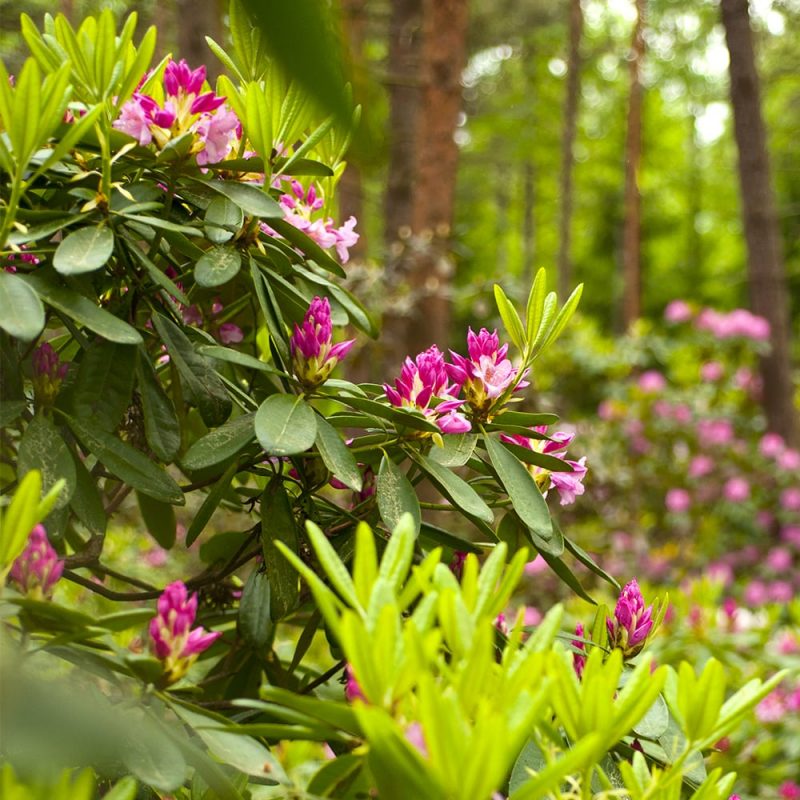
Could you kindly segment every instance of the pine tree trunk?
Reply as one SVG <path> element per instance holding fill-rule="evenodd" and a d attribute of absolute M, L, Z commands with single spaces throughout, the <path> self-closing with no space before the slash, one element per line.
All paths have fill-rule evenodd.
<path fill-rule="evenodd" d="M 640 175 L 642 148 L 642 112 L 643 90 L 641 79 L 641 71 L 645 48 L 644 34 L 645 12 L 645 0 L 636 0 L 637 17 L 635 22 L 630 61 L 630 92 L 625 153 L 624 217 L 622 262 L 623 286 L 622 321 L 625 330 L 640 317 L 641 310 L 641 208 Z"/>
<path fill-rule="evenodd" d="M 176 12 L 177 51 L 176 57 L 185 59 L 192 69 L 206 64 L 209 78 L 213 82 L 221 71 L 221 66 L 208 47 L 204 37 L 209 36 L 219 43 L 222 43 L 222 11 L 219 0 L 175 0 Z"/>
<path fill-rule="evenodd" d="M 571 288 L 572 276 L 571 247 L 571 231 L 573 212 L 573 180 L 574 152 L 580 91 L 580 72 L 581 68 L 580 45 L 583 28 L 583 15 L 580 0 L 570 0 L 569 13 L 569 37 L 568 68 L 564 116 L 564 130 L 562 142 L 562 152 L 560 182 L 560 197 L 558 275 L 559 294 L 563 299 L 568 296 Z"/>
<path fill-rule="evenodd" d="M 783 436 L 787 441 L 796 443 L 797 430 L 791 377 L 790 332 L 786 279 L 775 199 L 770 179 L 770 170 L 765 128 L 761 111 L 760 91 L 747 0 L 721 0 L 721 9 L 729 56 L 730 90 L 738 155 L 743 221 L 748 254 L 750 302 L 753 312 L 766 318 L 771 328 L 771 353 L 760 361 L 764 390 L 764 404 L 769 429 Z"/>
<path fill-rule="evenodd" d="M 381 340 L 384 348 L 383 367 L 387 374 L 392 374 L 399 366 L 405 354 L 408 325 L 408 313 L 402 301 L 408 292 L 409 249 L 412 221 L 413 195 L 416 171 L 417 121 L 421 99 L 420 67 L 422 27 L 422 0 L 391 0 L 391 16 L 389 25 L 388 84 L 390 110 L 389 129 L 389 151 L 387 185 L 384 201 L 384 238 L 386 249 L 386 277 L 388 305 L 384 314 Z"/>
<path fill-rule="evenodd" d="M 418 124 L 418 171 L 414 197 L 412 227 L 417 244 L 414 250 L 410 281 L 415 301 L 409 320 L 407 343 L 410 352 L 415 353 L 435 343 L 444 350 L 449 344 L 451 282 L 455 267 L 450 250 L 458 159 L 458 148 L 454 136 L 462 103 L 461 73 L 465 65 L 468 16 L 468 0 L 425 0 L 423 30 L 422 63 L 423 94 Z"/>

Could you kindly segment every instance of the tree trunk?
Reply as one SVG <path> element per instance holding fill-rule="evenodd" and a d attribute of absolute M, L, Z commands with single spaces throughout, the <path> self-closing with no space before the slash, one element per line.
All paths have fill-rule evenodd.
<path fill-rule="evenodd" d="M 559 251 L 558 252 L 558 283 L 560 297 L 565 298 L 569 295 L 572 279 L 571 244 L 571 231 L 573 211 L 573 179 L 574 151 L 580 90 L 580 72 L 581 68 L 580 45 L 583 28 L 583 19 L 581 0 L 570 0 L 569 13 L 569 37 L 568 68 L 564 116 L 564 126 L 560 181 Z"/>
<path fill-rule="evenodd" d="M 722 0 L 721 9 L 729 56 L 730 90 L 738 157 L 744 231 L 747 245 L 750 300 L 753 312 L 769 320 L 771 352 L 760 361 L 764 390 L 764 404 L 769 429 L 783 436 L 787 441 L 795 443 L 797 433 L 791 376 L 790 347 L 790 331 L 786 279 L 775 200 L 771 183 L 766 134 L 761 109 L 759 80 L 756 66 L 747 0 Z"/>
<path fill-rule="evenodd" d="M 527 159 L 523 166 L 523 264 L 522 273 L 525 279 L 525 285 L 530 287 L 534 278 L 534 262 L 536 255 L 536 225 L 535 202 L 535 169 L 532 159 Z"/>
<path fill-rule="evenodd" d="M 458 159 L 458 148 L 454 136 L 462 103 L 461 73 L 465 65 L 468 12 L 468 0 L 425 0 L 423 30 L 422 63 L 423 94 L 418 124 L 418 170 L 414 196 L 412 227 L 416 241 L 411 268 L 410 281 L 415 302 L 409 320 L 407 342 L 410 352 L 418 352 L 434 343 L 443 349 L 448 346 L 450 317 L 450 284 L 455 269 L 450 250 Z"/>
<path fill-rule="evenodd" d="M 209 36 L 219 43 L 223 43 L 222 11 L 218 0 L 204 0 L 200 2 L 193 0 L 175 0 L 177 29 L 177 50 L 176 57 L 185 59 L 193 70 L 204 63 L 207 67 L 209 79 L 212 83 L 221 71 L 221 66 L 208 47 L 204 37 Z"/>
<path fill-rule="evenodd" d="M 630 74 L 630 92 L 625 153 L 624 217 L 622 262 L 623 286 L 622 321 L 625 330 L 641 315 L 641 195 L 639 184 L 642 148 L 642 111 L 643 89 L 641 79 L 641 70 L 645 47 L 644 35 L 645 11 L 645 0 L 636 0 L 637 17 L 635 22 L 629 66 Z"/>
<path fill-rule="evenodd" d="M 413 194 L 416 170 L 416 144 L 417 122 L 421 98 L 420 66 L 422 26 L 422 0 L 392 0 L 389 28 L 388 87 L 390 109 L 388 174 L 384 208 L 386 259 L 387 307 L 384 314 L 382 342 L 384 349 L 383 365 L 387 374 L 392 374 L 399 366 L 405 354 L 408 320 L 403 295 L 407 295 L 408 250 L 412 223 Z"/>

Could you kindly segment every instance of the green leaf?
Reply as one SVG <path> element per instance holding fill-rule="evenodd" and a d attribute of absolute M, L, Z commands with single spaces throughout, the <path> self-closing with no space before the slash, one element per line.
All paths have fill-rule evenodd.
<path fill-rule="evenodd" d="M 267 398 L 261 405 L 256 413 L 255 422 L 255 431 L 259 442 L 267 454 L 275 456 L 285 456 L 299 454 L 309 449 L 315 442 L 317 430 L 317 416 L 311 407 L 301 397 L 282 394 L 274 394 Z"/>
<path fill-rule="evenodd" d="M 283 374 L 272 365 L 250 355 L 231 348 L 215 345 L 200 345 L 197 349 L 202 355 L 249 369 L 278 374 Z"/>
<path fill-rule="evenodd" d="M 347 604 L 353 608 L 359 609 L 360 605 L 352 578 L 336 552 L 321 529 L 309 520 L 306 524 L 306 530 L 319 562 L 329 579 L 331 584 Z"/>
<path fill-rule="evenodd" d="M 138 349 L 132 345 L 123 345 L 115 342 L 100 340 L 91 344 L 84 353 L 73 392 L 73 404 L 75 415 L 79 419 L 90 420 L 95 427 L 106 432 L 112 432 L 118 427 L 131 401 Z"/>
<path fill-rule="evenodd" d="M 526 311 L 526 328 L 528 336 L 531 340 L 539 329 L 541 321 L 544 307 L 544 301 L 546 290 L 546 272 L 544 268 L 540 268 L 537 272 L 529 294 Z"/>
<path fill-rule="evenodd" d="M 444 495 L 452 502 L 454 506 L 466 514 L 476 517 L 489 524 L 494 523 L 494 514 L 485 502 L 469 484 L 447 468 L 421 454 L 415 453 L 412 457 Z"/>
<path fill-rule="evenodd" d="M 349 488 L 356 492 L 362 491 L 363 483 L 363 476 L 353 455 L 335 428 L 328 423 L 323 417 L 317 416 L 316 422 L 317 426 L 316 443 L 323 461 L 330 472 Z"/>
<path fill-rule="evenodd" d="M 106 533 L 107 519 L 102 498 L 96 484 L 95 480 L 88 471 L 80 457 L 74 454 L 73 456 L 76 478 L 75 489 L 70 504 L 72 510 L 80 521 L 93 533 Z"/>
<path fill-rule="evenodd" d="M 45 316 L 44 309 L 37 293 L 21 278 L 17 275 L 0 270 L 0 307 L 2 311 L 0 315 L 0 327 L 13 337 L 25 341 L 34 340 L 41 332 L 45 323 Z"/>
<path fill-rule="evenodd" d="M 230 420 L 223 425 L 197 440 L 189 449 L 181 461 L 182 466 L 189 470 L 197 470 L 206 468 L 225 461 L 238 453 L 255 439 L 254 423 L 255 413 L 248 413 Z"/>
<path fill-rule="evenodd" d="M 266 648 L 272 641 L 274 634 L 274 627 L 271 616 L 270 603 L 270 583 L 266 574 L 257 570 L 253 570 L 244 587 L 239 605 L 238 620 L 239 628 L 245 641 L 252 646 L 258 649 Z"/>
<path fill-rule="evenodd" d="M 453 434 L 442 437 L 443 445 L 434 444 L 429 453 L 430 459 L 445 467 L 459 467 L 465 465 L 472 456 L 478 437 L 474 434 L 464 433 L 466 434 Z"/>
<path fill-rule="evenodd" d="M 487 435 L 484 439 L 490 460 L 503 487 L 507 492 L 516 513 L 532 535 L 532 542 L 537 549 L 549 549 L 549 544 L 554 535 L 552 523 L 547 505 L 534 479 L 521 462 L 505 447 L 498 441 Z"/>
<path fill-rule="evenodd" d="M 185 537 L 185 542 L 187 547 L 191 546 L 202 532 L 219 506 L 225 493 L 227 492 L 238 469 L 238 463 L 233 461 L 213 486 L 193 518 Z"/>
<path fill-rule="evenodd" d="M 231 247 L 215 246 L 208 250 L 198 261 L 195 266 L 194 274 L 198 285 L 207 288 L 211 288 L 223 285 L 233 279 L 238 273 L 241 267 L 241 256 L 238 250 Z"/>
<path fill-rule="evenodd" d="M 123 754 L 124 764 L 131 773 L 144 783 L 165 792 L 173 792 L 185 781 L 186 764 L 179 748 L 162 734 L 152 722 L 138 731 L 138 735 L 129 737 Z"/>
<path fill-rule="evenodd" d="M 160 314 L 153 314 L 153 321 L 157 331 L 164 341 L 170 355 L 178 369 L 189 402 L 197 407 L 205 424 L 211 427 L 220 425 L 231 415 L 232 403 L 224 384 L 208 360 L 196 352 L 191 342 L 183 331 L 170 320 Z"/>
<path fill-rule="evenodd" d="M 18 473 L 20 477 L 34 470 L 41 474 L 42 491 L 46 493 L 60 480 L 65 480 L 65 487 L 61 492 L 54 507 L 56 509 L 64 508 L 69 502 L 74 492 L 76 481 L 75 465 L 71 454 L 59 431 L 50 419 L 38 413 L 27 426 L 20 442 L 18 453 Z"/>
<path fill-rule="evenodd" d="M 138 788 L 137 780 L 130 776 L 125 776 L 114 784 L 114 786 L 103 796 L 104 800 L 135 800 Z"/>
<path fill-rule="evenodd" d="M 482 548 L 475 544 L 467 540 L 461 538 L 443 529 L 423 521 L 421 525 L 419 538 L 424 541 L 433 543 L 436 546 L 440 546 L 447 547 L 455 551 L 473 552 L 477 554 L 483 552 Z"/>
<path fill-rule="evenodd" d="M 178 505 L 186 503 L 183 492 L 171 476 L 151 461 L 142 453 L 108 433 L 96 429 L 83 421 L 64 415 L 70 428 L 83 445 L 96 456 L 110 472 L 135 489 L 157 500 Z"/>
<path fill-rule="evenodd" d="M 41 276 L 28 274 L 22 278 L 40 297 L 47 304 L 78 322 L 106 339 L 123 344 L 138 344 L 142 342 L 141 336 L 135 328 L 96 305 L 95 302 L 64 286 L 60 286 Z"/>
<path fill-rule="evenodd" d="M 176 539 L 176 518 L 173 506 L 148 496 L 140 492 L 136 492 L 137 499 L 142 518 L 148 531 L 159 545 L 165 549 L 170 549 L 174 546 Z"/>
<path fill-rule="evenodd" d="M 19 419 L 22 414 L 27 408 L 27 402 L 24 400 L 0 400 L 0 428 L 6 427 Z"/>
<path fill-rule="evenodd" d="M 71 233 L 62 240 L 55 252 L 53 258 L 53 265 L 57 272 L 66 275 L 81 274 L 98 270 L 106 264 L 111 256 L 114 248 L 114 234 L 104 223 L 94 227 L 83 227 Z"/>
<path fill-rule="evenodd" d="M 288 495 L 280 479 L 276 478 L 266 488 L 261 499 L 261 540 L 266 573 L 272 591 L 271 602 L 272 620 L 278 621 L 290 613 L 295 607 L 299 593 L 297 573 L 290 563 L 276 550 L 276 543 L 281 542 L 291 553 L 296 554 L 299 546 L 296 522 Z"/>
<path fill-rule="evenodd" d="M 265 192 L 255 186 L 249 184 L 226 181 L 211 180 L 202 182 L 203 186 L 211 189 L 223 195 L 244 211 L 248 215 L 270 220 L 283 220 L 283 211 L 278 203 Z"/>
<path fill-rule="evenodd" d="M 563 552 L 563 540 L 558 533 L 554 538 L 547 543 L 549 547 L 539 549 L 540 554 L 550 567 L 554 571 L 561 581 L 571 588 L 573 592 L 586 601 L 594 605 L 597 602 L 591 597 L 571 570 L 557 555 L 552 554 L 551 550 L 558 552 L 558 543 L 561 547 L 561 552 Z"/>
<path fill-rule="evenodd" d="M 307 788 L 309 794 L 324 797 L 342 796 L 341 792 L 347 788 L 357 776 L 363 766 L 363 761 L 361 757 L 350 754 L 343 754 L 324 764 L 312 777 Z"/>
<path fill-rule="evenodd" d="M 656 740 L 667 732 L 669 725 L 669 712 L 666 704 L 662 696 L 658 695 L 655 701 L 645 714 L 633 727 L 633 732 L 638 736 L 654 740 Z"/>
<path fill-rule="evenodd" d="M 157 457 L 165 463 L 171 463 L 180 449 L 181 439 L 180 425 L 172 402 L 163 389 L 146 351 L 141 351 L 136 368 L 138 385 L 143 411 L 145 435 L 149 446 Z"/>
<path fill-rule="evenodd" d="M 245 218 L 241 208 L 226 197 L 215 197 L 206 210 L 204 219 L 207 238 L 214 244 L 223 244 L 231 240 L 241 227 Z"/>
<path fill-rule="evenodd" d="M 501 287 L 495 283 L 494 290 L 495 300 L 506 331 L 514 344 L 520 351 L 524 351 L 526 346 L 526 340 L 525 331 L 521 319 Z"/>
<path fill-rule="evenodd" d="M 406 476 L 400 469 L 388 456 L 384 455 L 381 461 L 377 478 L 376 490 L 379 512 L 384 523 L 391 532 L 400 522 L 405 513 L 410 514 L 414 525 L 415 534 L 419 533 L 421 522 L 421 512 L 418 498 L 414 489 Z"/>
<path fill-rule="evenodd" d="M 580 300 L 583 290 L 583 284 L 579 284 L 571 294 L 557 315 L 541 346 L 541 350 L 555 341 L 564 329 L 576 310 Z"/>
<path fill-rule="evenodd" d="M 346 274 L 341 266 L 324 250 L 313 240 L 304 233 L 290 223 L 283 219 L 281 214 L 281 218 L 277 218 L 269 222 L 270 227 L 278 233 L 291 244 L 299 249 L 319 266 L 328 271 L 340 277 L 345 277 Z"/>

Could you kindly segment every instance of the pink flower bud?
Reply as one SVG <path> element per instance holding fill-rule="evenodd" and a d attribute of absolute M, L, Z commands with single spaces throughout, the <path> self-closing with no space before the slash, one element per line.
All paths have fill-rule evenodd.
<path fill-rule="evenodd" d="M 345 688 L 345 696 L 348 701 L 352 703 L 356 700 L 360 700 L 366 703 L 366 699 L 350 665 L 348 664 L 345 668 L 346 685 Z"/>
<path fill-rule="evenodd" d="M 18 585 L 21 591 L 37 599 L 49 598 L 52 594 L 53 588 L 63 573 L 64 563 L 49 542 L 45 529 L 42 525 L 36 525 L 29 535 L 27 546 L 13 564 L 9 573 L 10 578 Z"/>
<path fill-rule="evenodd" d="M 580 653 L 573 651 L 573 667 L 579 680 L 581 681 L 586 662 L 586 645 L 584 641 L 573 640 L 572 644 L 574 648 L 581 651 Z M 585 638 L 585 632 L 582 623 L 577 623 L 575 630 L 575 635 L 581 639 Z"/>
<path fill-rule="evenodd" d="M 653 627 L 652 612 L 652 606 L 646 606 L 637 582 L 635 578 L 623 588 L 616 605 L 613 618 L 607 618 L 606 622 L 610 642 L 613 647 L 619 647 L 627 656 L 634 655 L 641 650 Z"/>
<path fill-rule="evenodd" d="M 314 388 L 325 381 L 339 361 L 343 360 L 354 344 L 353 340 L 333 344 L 330 305 L 327 298 L 314 297 L 304 317 L 302 326 L 295 325 L 293 334 L 290 340 L 290 348 L 295 375 L 306 389 Z"/>

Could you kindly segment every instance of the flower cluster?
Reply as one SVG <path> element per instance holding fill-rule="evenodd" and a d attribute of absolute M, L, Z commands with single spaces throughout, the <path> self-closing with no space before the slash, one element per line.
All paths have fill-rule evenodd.
<path fill-rule="evenodd" d="M 740 308 L 727 313 L 704 307 L 696 316 L 690 305 L 682 300 L 675 300 L 668 304 L 664 313 L 665 320 L 673 324 L 685 323 L 694 320 L 694 325 L 697 330 L 707 331 L 719 339 L 744 338 L 754 341 L 768 341 L 770 336 L 770 329 L 769 322 L 764 318 L 754 314 L 746 309 Z"/>
<path fill-rule="evenodd" d="M 406 358 L 399 377 L 394 381 L 394 387 L 384 383 L 384 388 L 388 400 L 394 406 L 419 411 L 436 424 L 443 433 L 465 433 L 472 429 L 469 422 L 459 411 L 464 401 L 456 397 L 459 387 L 449 383 L 445 360 L 438 346 L 434 345 L 430 348 L 417 355 L 415 359 Z"/>
<path fill-rule="evenodd" d="M 332 339 L 332 326 L 329 299 L 316 296 L 312 301 L 305 315 L 301 326 L 295 324 L 293 333 L 290 340 L 290 348 L 294 373 L 305 389 L 312 389 L 324 382 L 338 362 L 345 358 L 356 340 L 348 340 L 334 345 Z"/>
<path fill-rule="evenodd" d="M 50 543 L 45 528 L 41 525 L 36 525 L 31 532 L 25 549 L 15 561 L 12 566 L 9 574 L 11 578 L 19 587 L 21 591 L 36 599 L 42 599 L 49 598 L 52 594 L 54 586 L 63 574 L 64 564 Z"/>
<path fill-rule="evenodd" d="M 13 262 L 18 261 L 34 265 L 38 265 L 42 260 L 33 253 L 25 252 L 26 248 L 26 245 L 20 245 L 20 252 L 15 252 L 9 253 L 6 257 L 6 264 L 3 269 L 7 272 L 12 273 L 17 273 L 17 267 Z"/>
<path fill-rule="evenodd" d="M 467 338 L 468 358 L 451 351 L 452 363 L 446 365 L 448 376 L 464 393 L 465 401 L 477 419 L 487 419 L 491 411 L 501 402 L 509 389 L 520 390 L 530 385 L 523 380 L 517 381 L 518 370 L 507 357 L 508 343 L 500 346 L 497 331 L 490 333 L 483 327 L 477 335 L 469 328 Z"/>
<path fill-rule="evenodd" d="M 220 632 L 207 632 L 201 627 L 192 628 L 197 613 L 197 597 L 196 593 L 189 596 L 186 586 L 179 580 L 166 587 L 158 600 L 157 606 L 158 614 L 150 621 L 149 630 L 152 651 L 156 657 L 163 662 L 166 683 L 172 683 L 184 676 L 199 654 L 211 646 L 221 634 Z"/>
<path fill-rule="evenodd" d="M 284 211 L 284 219 L 295 227 L 302 231 L 324 249 L 335 247 L 340 260 L 345 264 L 349 259 L 349 249 L 357 243 L 360 237 L 354 230 L 357 222 L 353 215 L 341 226 L 337 228 L 332 218 L 319 216 L 318 212 L 323 209 L 324 201 L 312 183 L 306 191 L 299 181 L 291 180 L 291 193 L 281 195 L 279 202 Z"/>
<path fill-rule="evenodd" d="M 653 628 L 652 605 L 646 606 L 637 581 L 633 579 L 623 588 L 616 605 L 613 617 L 607 618 L 606 622 L 610 645 L 622 649 L 626 656 L 633 656 L 642 649 Z"/>
<path fill-rule="evenodd" d="M 52 406 L 69 368 L 69 363 L 61 361 L 59 355 L 49 343 L 45 342 L 35 349 L 32 356 L 33 376 L 33 384 L 37 406 L 43 407 Z"/>
<path fill-rule="evenodd" d="M 585 490 L 583 482 L 588 470 L 585 455 L 577 461 L 566 459 L 566 453 L 576 434 L 562 431 L 554 432 L 551 436 L 547 436 L 547 426 L 538 426 L 532 429 L 532 433 L 541 434 L 545 438 L 531 437 L 520 434 L 501 434 L 501 439 L 508 442 L 545 455 L 552 456 L 562 461 L 570 468 L 566 471 L 553 471 L 537 465 L 526 465 L 546 496 L 548 489 L 553 488 L 559 492 L 561 506 L 574 503 L 577 496 L 584 494 Z"/>
<path fill-rule="evenodd" d="M 187 133 L 194 133 L 194 141 L 190 149 L 200 166 L 222 161 L 230 155 L 235 145 L 243 136 L 239 119 L 225 104 L 225 98 L 217 96 L 213 91 L 202 91 L 206 81 L 206 69 L 204 65 L 192 71 L 183 59 L 180 62 L 170 61 L 165 68 L 163 79 L 164 102 L 160 103 L 152 96 L 137 91 L 122 107 L 119 118 L 113 123 L 114 127 L 137 140 L 140 145 L 146 146 L 154 142 L 161 149 L 170 141 Z"/>

